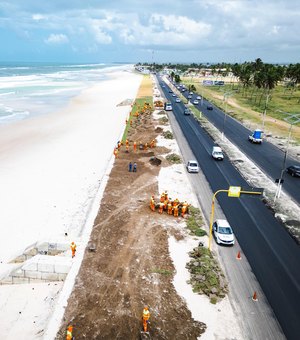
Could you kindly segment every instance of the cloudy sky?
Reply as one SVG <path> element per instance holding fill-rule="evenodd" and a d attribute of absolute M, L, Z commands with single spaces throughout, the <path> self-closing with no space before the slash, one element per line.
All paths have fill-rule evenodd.
<path fill-rule="evenodd" d="M 1 46 L 0 61 L 41 61 L 74 62 L 195 62 L 239 62 L 250 61 L 260 58 L 265 62 L 300 62 L 300 0 L 119 0 L 0 0 L 0 40 Z"/>

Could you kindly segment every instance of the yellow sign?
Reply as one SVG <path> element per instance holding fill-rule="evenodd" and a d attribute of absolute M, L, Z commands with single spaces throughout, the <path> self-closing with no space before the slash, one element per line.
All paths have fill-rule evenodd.
<path fill-rule="evenodd" d="M 231 197 L 240 197 L 240 195 L 241 187 L 234 186 L 230 186 L 228 192 L 228 196 Z"/>

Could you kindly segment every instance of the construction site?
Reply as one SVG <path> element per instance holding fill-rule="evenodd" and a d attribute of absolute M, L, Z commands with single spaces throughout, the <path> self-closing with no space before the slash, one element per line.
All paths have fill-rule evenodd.
<path fill-rule="evenodd" d="M 88 246 L 85 250 L 84 257 L 65 311 L 62 323 L 56 339 L 64 339 L 69 326 L 69 336 L 78 339 L 195 339 L 205 332 L 206 324 L 194 320 L 184 300 L 177 293 L 172 283 L 175 272 L 168 248 L 168 238 L 172 236 L 179 240 L 186 234 L 186 230 L 178 228 L 178 223 L 184 222 L 187 211 L 187 203 L 183 216 L 181 211 L 186 197 L 181 197 L 174 217 L 174 201 L 168 213 L 168 203 L 162 202 L 157 180 L 159 170 L 170 165 L 165 156 L 171 151 L 155 142 L 161 137 L 162 130 L 158 125 L 162 123 L 153 117 L 152 83 L 147 85 L 143 81 L 136 99 L 133 103 L 130 115 L 124 124 L 124 135 L 121 141 L 116 141 L 116 147 L 112 152 L 115 156 L 115 160 L 90 237 Z M 150 316 L 143 316 L 147 306 Z M 150 207 L 152 199 L 155 199 L 154 206 Z M 135 169 L 131 168 L 129 163 L 135 164 Z M 179 198 L 173 197 L 173 201 Z"/>

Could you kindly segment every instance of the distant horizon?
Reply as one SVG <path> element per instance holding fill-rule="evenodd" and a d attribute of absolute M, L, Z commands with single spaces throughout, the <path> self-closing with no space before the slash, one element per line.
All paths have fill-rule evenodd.
<path fill-rule="evenodd" d="M 164 64 L 177 64 L 188 65 L 193 64 L 212 65 L 224 63 L 227 64 L 242 64 L 245 62 L 251 62 L 256 60 L 257 58 L 249 60 L 245 60 L 241 62 L 232 62 L 226 61 L 212 62 L 204 61 L 206 62 L 196 61 L 185 62 L 179 61 L 170 61 L 160 62 L 152 61 L 154 62 L 148 61 L 139 61 L 135 62 L 125 61 L 105 61 L 107 62 L 101 61 L 75 61 L 77 62 L 71 61 L 10 61 L 4 60 L 0 61 L 0 65 L 3 64 L 31 64 L 58 65 L 56 64 L 64 65 L 62 64 L 71 65 L 96 65 L 117 64 L 121 65 L 132 64 L 134 65 L 139 64 L 155 64 L 159 65 Z M 267 64 L 282 65 L 296 64 L 300 63 L 300 59 L 298 62 L 278 62 L 280 61 L 274 62 L 269 62 L 262 59 L 262 62 Z"/>

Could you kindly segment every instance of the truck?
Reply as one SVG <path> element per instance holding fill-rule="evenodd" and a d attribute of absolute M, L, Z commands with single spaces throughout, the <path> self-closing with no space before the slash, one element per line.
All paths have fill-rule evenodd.
<path fill-rule="evenodd" d="M 262 142 L 262 131 L 258 129 L 256 129 L 252 134 L 248 136 L 248 140 L 252 143 L 254 143 L 261 144 Z"/>

